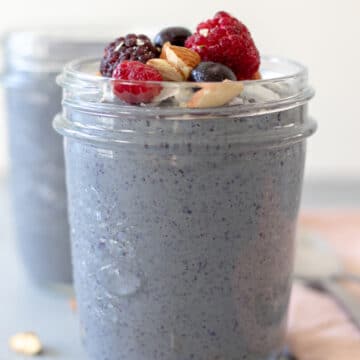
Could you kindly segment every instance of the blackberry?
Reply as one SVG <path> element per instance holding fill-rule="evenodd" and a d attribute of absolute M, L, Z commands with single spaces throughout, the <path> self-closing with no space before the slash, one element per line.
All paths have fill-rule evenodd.
<path fill-rule="evenodd" d="M 150 59 L 155 58 L 159 56 L 159 52 L 146 35 L 141 35 L 129 34 L 124 37 L 119 37 L 105 48 L 103 57 L 100 66 L 100 72 L 103 76 L 112 77 L 113 72 L 117 65 L 125 60 L 136 61 L 146 63 Z"/>

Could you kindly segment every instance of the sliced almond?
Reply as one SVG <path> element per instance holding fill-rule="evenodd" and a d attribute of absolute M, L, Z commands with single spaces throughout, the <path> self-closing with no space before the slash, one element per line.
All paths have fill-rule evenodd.
<path fill-rule="evenodd" d="M 184 75 L 185 79 L 189 78 L 191 72 L 201 61 L 199 54 L 194 51 L 187 48 L 173 45 L 171 45 L 169 41 L 163 45 L 161 56 L 161 58 L 166 60 L 172 64 L 181 71 Z"/>
<path fill-rule="evenodd" d="M 236 81 L 224 80 L 223 82 L 217 83 L 211 83 L 203 85 L 201 90 L 197 91 L 187 103 L 187 107 L 192 108 L 202 108 L 215 107 L 222 106 L 228 103 L 237 96 L 240 95 L 244 88 L 242 83 Z"/>
<path fill-rule="evenodd" d="M 168 81 L 184 81 L 185 79 L 184 74 L 175 66 L 168 61 L 164 59 L 160 59 L 157 58 L 148 60 L 147 65 L 148 65 L 154 68 L 159 71 L 163 78 L 163 80 Z"/>
<path fill-rule="evenodd" d="M 13 336 L 9 340 L 9 345 L 12 350 L 17 353 L 29 356 L 34 356 L 39 354 L 43 351 L 42 345 L 39 338 L 35 333 L 31 332 L 22 332 L 24 333 L 19 333 Z"/>

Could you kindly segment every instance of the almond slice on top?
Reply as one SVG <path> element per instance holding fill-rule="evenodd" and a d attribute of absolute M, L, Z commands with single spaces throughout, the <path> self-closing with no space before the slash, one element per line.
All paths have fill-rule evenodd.
<path fill-rule="evenodd" d="M 187 107 L 192 108 L 200 108 L 217 107 L 225 105 L 237 96 L 241 94 L 244 88 L 243 84 L 241 82 L 226 80 L 222 82 L 216 83 L 203 84 L 202 89 L 196 92 L 187 103 Z"/>
<path fill-rule="evenodd" d="M 201 61 L 200 55 L 194 51 L 187 48 L 173 45 L 170 44 L 170 41 L 164 44 L 160 58 L 166 60 L 177 68 L 184 74 L 185 80 L 189 78 L 191 72 Z"/>
<path fill-rule="evenodd" d="M 185 77 L 183 73 L 175 66 L 168 61 L 164 59 L 155 58 L 147 61 L 147 65 L 148 65 L 154 68 L 159 71 L 162 76 L 164 81 L 176 81 L 180 82 L 185 80 Z"/>

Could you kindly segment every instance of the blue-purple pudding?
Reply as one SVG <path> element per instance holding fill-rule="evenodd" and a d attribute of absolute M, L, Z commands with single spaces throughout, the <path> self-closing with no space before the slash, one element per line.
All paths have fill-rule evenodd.
<path fill-rule="evenodd" d="M 65 138 L 65 151 L 75 284 L 79 308 L 83 340 L 90 360 L 267 360 L 275 358 L 283 346 L 293 265 L 294 236 L 301 193 L 307 137 L 315 131 L 315 124 L 308 118 L 307 103 L 314 94 L 307 82 L 307 72 L 301 65 L 278 58 L 263 58 L 261 70 L 263 80 L 238 81 L 221 77 L 229 71 L 211 61 L 197 69 L 192 82 L 137 82 L 159 77 L 154 68 L 163 79 L 172 74 L 164 60 L 181 69 L 181 62 L 175 63 L 173 56 L 186 52 L 166 43 L 164 57 L 147 59 L 147 65 L 131 58 L 115 64 L 122 55 L 110 56 L 113 50 L 136 56 L 123 43 L 145 39 L 131 34 L 112 43 L 105 51 L 105 58 L 115 60 L 110 65 L 103 59 L 101 66 L 105 76 L 95 76 L 100 61 L 91 59 L 72 62 L 64 70 L 58 81 L 64 89 L 63 112 L 55 119 L 54 126 Z M 204 82 L 204 75 L 220 77 L 217 83 Z M 113 66 L 113 78 L 105 75 Z"/>

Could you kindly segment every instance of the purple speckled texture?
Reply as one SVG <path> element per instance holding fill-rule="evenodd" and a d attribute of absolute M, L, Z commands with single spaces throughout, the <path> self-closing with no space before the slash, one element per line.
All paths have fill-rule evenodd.
<path fill-rule="evenodd" d="M 302 184 L 305 153 L 305 140 L 272 146 L 259 143 L 251 146 L 239 143 L 235 134 L 250 136 L 263 133 L 279 125 L 302 124 L 307 116 L 306 105 L 278 113 L 232 119 L 178 120 L 109 118 L 105 121 L 136 135 L 131 143 L 86 141 L 68 136 L 65 145 L 75 284 L 78 300 L 83 338 L 90 360 L 249 360 L 270 359 L 282 347 L 285 328 L 293 262 L 293 243 Z M 90 124 L 92 115 L 78 113 L 73 109 L 66 114 L 74 121 Z"/>

